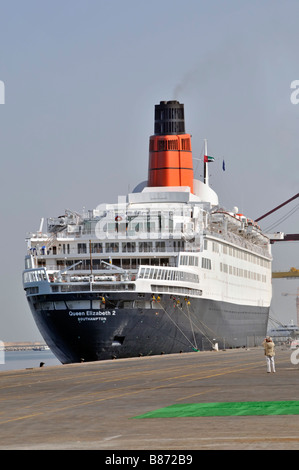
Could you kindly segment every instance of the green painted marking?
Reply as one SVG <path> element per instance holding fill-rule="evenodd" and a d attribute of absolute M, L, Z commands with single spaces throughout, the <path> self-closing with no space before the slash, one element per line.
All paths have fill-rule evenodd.
<path fill-rule="evenodd" d="M 299 401 L 260 401 L 256 402 L 226 402 L 204 403 L 181 404 L 177 404 L 149 412 L 139 416 L 136 416 L 135 419 L 152 418 L 194 417 L 227 416 L 274 415 L 295 415 L 299 414 Z"/>

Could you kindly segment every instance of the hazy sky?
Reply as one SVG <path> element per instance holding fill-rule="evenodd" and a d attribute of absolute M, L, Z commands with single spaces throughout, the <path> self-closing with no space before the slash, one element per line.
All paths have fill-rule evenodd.
<path fill-rule="evenodd" d="M 118 194 L 124 195 L 147 177 L 149 135 L 153 134 L 154 105 L 162 100 L 177 99 L 185 105 L 186 132 L 192 134 L 193 157 L 198 158 L 202 155 L 203 139 L 208 138 L 209 154 L 215 156 L 215 163 L 210 165 L 210 183 L 227 209 L 237 206 L 249 218 L 256 218 L 298 193 L 299 147 L 299 106 L 291 103 L 291 81 L 299 79 L 298 47 L 299 41 L 299 0 L 217 0 L 58 0 L 0 0 L 0 80 L 5 84 L 5 104 L 0 104 L 1 206 L 1 244 L 2 248 L 0 338 L 4 341 L 41 340 L 33 320 L 22 287 L 22 273 L 26 248 L 25 239 L 27 232 L 38 229 L 41 217 L 60 216 L 66 208 L 80 211 L 93 208 L 102 202 L 116 202 Z M 282 292 L 297 293 L 299 280 L 273 280 L 274 292 L 270 315 L 283 322 L 296 321 L 296 296 L 281 296 Z M 292 215 L 274 226 L 273 231 L 299 233 L 298 199 L 260 223 L 264 229 L 295 211 Z M 298 241 L 273 245 L 274 270 L 288 270 L 293 266 L 299 268 Z M 202 174 L 202 167 L 195 161 L 197 178 Z M 221 169 L 223 157 L 226 163 L 226 172 Z"/>

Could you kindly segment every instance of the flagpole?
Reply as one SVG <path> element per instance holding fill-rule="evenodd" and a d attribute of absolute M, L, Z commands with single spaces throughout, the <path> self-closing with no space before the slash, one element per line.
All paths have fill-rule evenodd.
<path fill-rule="evenodd" d="M 205 156 L 208 156 L 207 147 L 207 139 L 204 139 L 205 148 L 204 153 L 204 183 L 208 185 L 208 162 L 205 161 Z"/>

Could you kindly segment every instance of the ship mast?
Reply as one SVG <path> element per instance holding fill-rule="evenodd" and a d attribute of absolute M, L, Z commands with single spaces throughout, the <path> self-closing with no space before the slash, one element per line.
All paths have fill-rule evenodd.
<path fill-rule="evenodd" d="M 209 185 L 208 170 L 208 162 L 206 160 L 207 155 L 208 157 L 207 146 L 207 139 L 204 139 L 204 183 L 208 185 Z"/>

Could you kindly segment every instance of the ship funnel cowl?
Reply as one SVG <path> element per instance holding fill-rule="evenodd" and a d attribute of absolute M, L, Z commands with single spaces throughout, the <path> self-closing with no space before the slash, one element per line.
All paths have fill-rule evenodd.
<path fill-rule="evenodd" d="M 177 101 L 160 101 L 161 104 L 155 105 L 155 112 L 154 135 L 176 135 L 185 133 L 184 110 L 184 104 L 182 104 Z"/>

